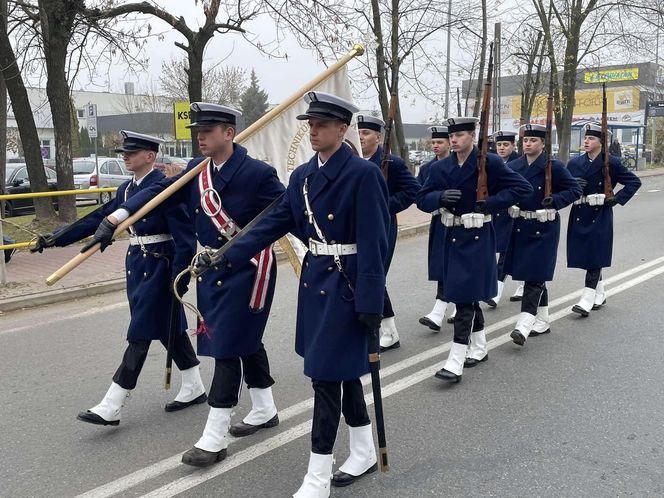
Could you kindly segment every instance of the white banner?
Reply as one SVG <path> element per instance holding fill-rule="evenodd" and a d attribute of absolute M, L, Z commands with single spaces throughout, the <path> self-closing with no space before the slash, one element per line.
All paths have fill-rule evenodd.
<path fill-rule="evenodd" d="M 262 160 L 275 167 L 282 182 L 287 184 L 289 175 L 296 167 L 309 160 L 314 153 L 311 147 L 308 134 L 309 128 L 307 121 L 299 121 L 295 117 L 306 112 L 308 106 L 301 99 L 263 128 L 242 142 L 252 157 Z M 333 94 L 352 102 L 352 98 L 349 80 L 345 66 L 339 70 L 315 88 L 315 90 Z M 361 155 L 361 149 L 355 120 L 354 117 L 345 139 L 352 144 Z"/>

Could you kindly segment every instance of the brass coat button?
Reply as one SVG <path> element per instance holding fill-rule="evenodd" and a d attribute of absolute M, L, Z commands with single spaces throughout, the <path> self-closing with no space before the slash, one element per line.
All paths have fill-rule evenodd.
<path fill-rule="evenodd" d="M 304 288 L 308 288 L 308 283 L 304 282 L 303 284 Z"/>
<path fill-rule="evenodd" d="M 131 275 L 131 270 L 128 270 L 127 273 L 129 275 Z"/>
<path fill-rule="evenodd" d="M 474 238 L 475 240 L 479 240 L 479 236 L 476 235 Z"/>
<path fill-rule="evenodd" d="M 323 290 L 321 290 L 320 293 L 321 296 L 325 296 L 326 294 L 327 293 Z"/>
<path fill-rule="evenodd" d="M 332 221 L 333 219 L 334 221 L 334 215 L 333 213 L 329 213 L 327 216 L 328 220 Z"/>
<path fill-rule="evenodd" d="M 202 276 L 199 276 L 197 279 L 198 282 L 202 282 Z"/>
<path fill-rule="evenodd" d="M 222 281 L 217 281 L 216 285 L 219 286 L 223 285 L 222 284 Z"/>

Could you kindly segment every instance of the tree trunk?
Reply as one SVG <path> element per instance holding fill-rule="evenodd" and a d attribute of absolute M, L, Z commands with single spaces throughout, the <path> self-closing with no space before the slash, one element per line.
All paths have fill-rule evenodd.
<path fill-rule="evenodd" d="M 403 122 L 401 114 L 401 110 L 399 92 L 399 76 L 401 61 L 399 57 L 399 0 L 392 0 L 391 23 L 391 41 L 392 63 L 391 65 L 392 77 L 390 92 L 395 94 L 395 114 L 394 123 L 395 141 L 391 151 L 402 158 L 407 164 L 409 157 L 405 141 Z"/>
<path fill-rule="evenodd" d="M 32 191 L 37 192 L 48 191 L 48 186 L 42 158 L 38 134 L 28 96 L 7 32 L 5 17 L 0 17 L 0 66 L 11 102 L 13 111 L 17 124 L 22 144 Z M 48 198 L 35 198 L 34 202 L 36 219 L 43 221 L 56 219 L 55 212 L 52 206 L 52 200 Z M 5 4 L 7 0 L 2 0 Z"/>
<path fill-rule="evenodd" d="M 196 41 L 191 41 L 187 49 L 188 59 L 188 93 L 190 102 L 199 102 L 202 100 L 203 62 L 203 58 L 206 42 L 200 44 Z M 201 155 L 197 139 L 197 132 L 196 128 L 191 128 L 192 152 L 193 158 Z"/>
<path fill-rule="evenodd" d="M 50 106 L 55 138 L 55 154 L 58 190 L 74 190 L 72 155 L 72 134 L 71 125 L 70 90 L 66 72 L 69 40 L 75 14 L 75 7 L 67 0 L 39 0 L 39 12 L 45 56 L 47 73 L 47 79 L 46 90 Z M 60 220 L 67 223 L 77 220 L 75 196 L 63 196 L 58 198 Z"/>
<path fill-rule="evenodd" d="M 371 0 L 373 20 L 373 32 L 377 42 L 377 46 L 375 51 L 376 61 L 377 87 L 380 107 L 383 120 L 387 121 L 389 109 L 389 101 L 387 85 L 386 70 L 386 60 L 379 4 L 378 0 Z"/>
<path fill-rule="evenodd" d="M 556 124 L 559 143 L 559 147 L 558 158 L 565 163 L 569 158 L 571 137 L 571 127 L 575 100 L 576 78 L 578 63 L 579 32 L 575 31 L 567 41 L 563 69 L 562 84 L 562 88 L 560 96 L 560 111 L 561 119 Z"/>
<path fill-rule="evenodd" d="M 483 87 L 484 69 L 488 37 L 487 16 L 487 0 L 482 0 L 482 30 L 481 49 L 479 67 L 475 96 L 475 105 L 473 111 L 473 117 L 478 117 L 481 109 L 481 99 Z"/>

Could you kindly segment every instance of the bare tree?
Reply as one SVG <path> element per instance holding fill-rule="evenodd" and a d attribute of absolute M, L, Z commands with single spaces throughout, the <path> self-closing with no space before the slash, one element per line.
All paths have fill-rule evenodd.
<path fill-rule="evenodd" d="M 365 56 L 360 59 L 361 66 L 350 73 L 355 85 L 354 90 L 359 96 L 372 87 L 377 92 L 383 119 L 387 118 L 390 92 L 394 91 L 397 96 L 397 111 L 395 120 L 396 142 L 394 151 L 407 158 L 401 112 L 403 101 L 404 86 L 414 92 L 421 93 L 423 86 L 415 80 L 422 76 L 424 67 L 432 69 L 425 53 L 431 48 L 427 44 L 446 28 L 447 1 L 438 0 L 371 0 L 369 10 L 362 0 L 265 0 L 268 9 L 277 20 L 280 27 L 294 33 L 302 47 L 313 49 L 323 62 L 334 60 L 348 49 L 353 42 L 363 40 L 367 46 Z M 392 80 L 397 86 L 392 89 Z"/>
<path fill-rule="evenodd" d="M 204 51 L 209 41 L 217 34 L 226 34 L 231 32 L 245 33 L 243 25 L 246 21 L 257 16 L 260 11 L 260 5 L 243 1 L 219 0 L 195 0 L 195 4 L 200 4 L 206 17 L 203 26 L 193 30 L 182 16 L 176 17 L 153 1 L 118 5 L 107 8 L 89 9 L 86 14 L 92 19 L 114 18 L 133 13 L 139 13 L 151 15 L 161 20 L 180 33 L 186 39 L 186 43 L 175 42 L 175 46 L 183 50 L 187 55 L 187 64 L 186 71 L 187 77 L 188 101 L 193 102 L 202 100 Z M 195 136 L 196 131 L 192 128 L 192 142 L 195 156 L 200 153 Z M 220 17 L 225 17 L 226 21 L 219 21 Z"/>
<path fill-rule="evenodd" d="M 34 191 L 48 191 L 48 185 L 41 154 L 40 143 L 33 114 L 21 73 L 10 39 L 10 29 L 7 21 L 12 10 L 8 10 L 8 16 L 0 16 L 0 66 L 11 102 L 14 115 L 19 129 L 32 189 Z M 43 221 L 55 219 L 55 213 L 50 198 L 34 198 L 36 218 Z M 6 9 L 8 0 L 0 0 Z"/>
<path fill-rule="evenodd" d="M 238 107 L 240 103 L 241 95 L 247 89 L 246 70 L 237 66 L 221 66 L 217 65 L 203 68 L 202 87 L 202 101 Z M 172 101 L 190 101 L 188 91 L 188 79 L 186 71 L 186 61 L 182 59 L 173 59 L 169 62 L 162 62 L 162 69 L 159 82 L 163 95 Z"/>
<path fill-rule="evenodd" d="M 622 50 L 630 53 L 632 58 L 640 52 L 648 51 L 654 37 L 652 20 L 653 14 L 661 13 L 661 6 L 645 0 L 628 0 L 617 2 L 610 0 L 569 0 L 559 1 L 531 0 L 543 34 L 553 78 L 557 135 L 559 140 L 559 157 L 564 160 L 569 157 L 571 130 L 577 80 L 577 72 L 586 58 L 597 62 L 609 53 L 614 57 Z"/>

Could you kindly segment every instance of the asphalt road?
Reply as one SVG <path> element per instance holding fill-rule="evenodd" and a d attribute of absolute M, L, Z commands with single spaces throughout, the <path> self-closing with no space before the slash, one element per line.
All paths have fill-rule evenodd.
<path fill-rule="evenodd" d="M 583 285 L 583 272 L 565 268 L 565 240 L 563 228 L 556 279 L 548 288 L 554 321 L 551 335 L 529 339 L 524 348 L 513 345 L 508 336 L 520 308 L 505 298 L 498 308 L 485 313 L 491 349 L 489 362 L 465 371 L 460 385 L 446 385 L 432 377 L 444 358 L 452 337 L 450 324 L 437 334 L 419 325 L 416 320 L 432 308 L 436 284 L 426 281 L 426 235 L 399 241 L 389 281 L 403 347 L 382 355 L 390 471 L 371 475 L 348 488 L 331 490 L 335 497 L 512 496 L 664 496 L 664 379 L 661 313 L 664 288 L 664 232 L 661 221 L 664 196 L 664 177 L 645 178 L 641 192 L 627 207 L 615 209 L 614 267 L 604 272 L 610 294 L 607 306 L 584 320 L 568 312 Z M 275 392 L 282 422 L 279 427 L 230 443 L 228 460 L 203 472 L 179 464 L 180 455 L 199 438 L 207 415 L 206 405 L 168 414 L 162 410 L 180 386 L 177 374 L 172 392 L 163 391 L 164 350 L 154 344 L 137 387 L 126 404 L 119 428 L 93 427 L 74 420 L 77 412 L 99 403 L 124 352 L 128 310 L 123 292 L 0 316 L 0 497 L 46 496 L 189 496 L 286 497 L 296 491 L 307 468 L 312 390 L 293 347 L 296 282 L 288 266 L 281 265 L 277 293 L 265 339 L 276 381 Z M 339 466 L 348 453 L 347 432 L 342 421 L 335 454 Z M 211 380 L 212 362 L 205 357 L 201 371 L 206 382 Z M 248 395 L 236 409 L 236 421 L 248 411 Z M 516 286 L 508 281 L 506 298 Z"/>

